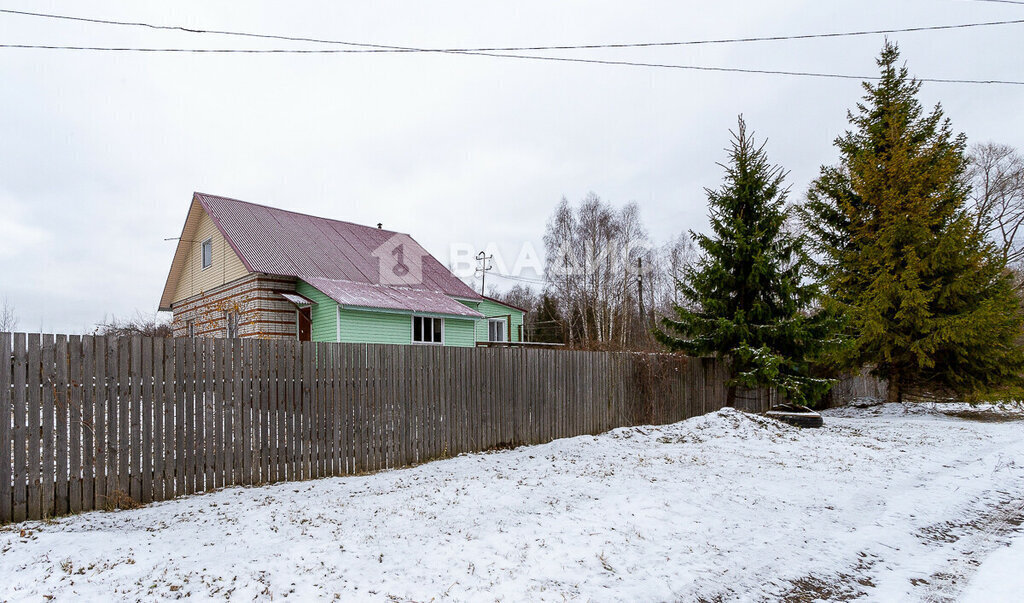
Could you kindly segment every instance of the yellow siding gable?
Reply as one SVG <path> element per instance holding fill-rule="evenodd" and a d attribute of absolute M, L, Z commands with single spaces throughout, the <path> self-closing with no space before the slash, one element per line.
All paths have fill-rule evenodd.
<path fill-rule="evenodd" d="M 198 222 L 189 240 L 180 242 L 188 251 L 178 277 L 177 284 L 171 303 L 176 303 L 182 300 L 204 292 L 242 277 L 249 273 L 242 261 L 225 239 L 207 213 L 197 204 Z M 208 268 L 202 269 L 201 252 L 202 241 L 212 240 L 212 263 Z"/>

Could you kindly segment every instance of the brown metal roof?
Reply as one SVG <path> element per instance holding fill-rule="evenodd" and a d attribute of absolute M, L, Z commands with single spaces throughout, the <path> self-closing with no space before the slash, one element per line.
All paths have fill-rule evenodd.
<path fill-rule="evenodd" d="M 496 298 L 484 295 L 482 298 L 501 305 L 510 308 L 520 311 L 524 313 L 529 313 L 529 310 L 509 303 Z"/>
<path fill-rule="evenodd" d="M 347 307 L 385 309 L 476 318 L 483 318 L 482 314 L 440 292 L 421 289 L 376 285 L 343 280 L 308 277 L 302 279 L 341 305 Z"/>
<path fill-rule="evenodd" d="M 288 211 L 257 204 L 197 192 L 194 196 L 250 271 L 276 275 L 298 277 L 315 285 L 312 279 L 326 279 L 350 284 L 377 285 L 381 284 L 379 261 L 375 254 L 396 236 L 409 237 L 401 233 Z M 480 300 L 480 296 L 455 276 L 430 254 L 422 256 L 422 279 L 407 286 L 413 289 L 438 292 L 461 299 Z M 448 300 L 467 310 L 464 305 Z"/>
<path fill-rule="evenodd" d="M 317 303 L 299 294 L 292 292 L 277 292 L 280 296 L 299 307 L 315 305 Z"/>

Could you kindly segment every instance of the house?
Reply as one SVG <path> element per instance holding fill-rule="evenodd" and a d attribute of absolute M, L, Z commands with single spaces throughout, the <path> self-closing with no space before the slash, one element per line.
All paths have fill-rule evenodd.
<path fill-rule="evenodd" d="M 522 342 L 523 310 L 477 294 L 416 243 L 408 234 L 324 218 L 207 194 L 194 193 L 158 308 L 172 312 L 175 337 L 230 337 L 287 338 L 310 341 L 471 346 L 493 342 Z"/>

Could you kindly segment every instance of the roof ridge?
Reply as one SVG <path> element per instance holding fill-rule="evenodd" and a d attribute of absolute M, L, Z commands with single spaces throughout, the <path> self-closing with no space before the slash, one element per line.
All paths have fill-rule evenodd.
<path fill-rule="evenodd" d="M 281 212 L 302 216 L 346 224 L 384 233 L 400 234 L 412 237 L 409 233 L 374 227 L 349 221 L 314 215 L 309 213 L 296 211 L 273 206 L 261 203 L 252 202 L 226 196 L 194 191 L 194 195 L 200 195 L 204 197 L 229 201 L 250 205 Z"/>
<path fill-rule="evenodd" d="M 344 307 L 379 309 L 388 310 L 399 310 L 411 313 L 432 313 L 463 317 L 482 318 L 483 314 L 469 306 L 460 302 L 453 296 L 443 291 L 431 289 L 418 289 L 321 277 L 299 277 L 300 279 Z"/>
<path fill-rule="evenodd" d="M 310 275 L 306 276 L 300 274 L 295 277 L 308 282 L 316 280 L 319 281 L 326 281 L 334 283 L 349 283 L 357 285 L 393 289 L 398 289 L 419 292 L 431 292 L 438 293 L 450 297 L 454 297 L 440 289 L 422 288 L 418 288 L 406 285 L 391 285 L 379 283 L 356 281 L 349 279 L 340 279 L 325 277 L 314 276 Z"/>

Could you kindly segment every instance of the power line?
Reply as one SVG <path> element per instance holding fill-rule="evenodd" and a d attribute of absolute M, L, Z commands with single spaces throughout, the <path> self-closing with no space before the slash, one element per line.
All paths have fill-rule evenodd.
<path fill-rule="evenodd" d="M 6 9 L 0 9 L 0 13 L 110 25 L 140 27 L 158 30 L 178 31 L 187 33 L 221 35 L 361 47 L 346 52 L 359 53 L 427 52 L 446 53 L 519 52 L 524 51 L 608 49 L 660 47 L 801 40 L 949 30 L 1022 24 L 1024 19 L 993 21 L 945 25 L 805 34 L 677 41 L 591 44 L 457 48 L 424 48 L 326 39 L 318 38 L 221 30 L 211 30 L 169 25 L 160 25 L 141 22 L 122 21 Z M 1011 0 L 988 0 L 1009 2 Z M 209 50 L 192 50 L 202 52 Z"/>
<path fill-rule="evenodd" d="M 615 60 L 516 54 L 472 49 L 429 49 L 312 38 L 215 30 L 208 30 L 134 22 L 118 21 L 0 9 L 0 13 L 127 26 L 136 26 L 164 30 L 173 30 L 191 33 L 226 35 L 364 47 L 369 47 L 374 50 L 356 49 L 237 49 L 112 47 L 24 44 L 0 44 L 0 48 L 116 52 L 228 54 L 326 54 L 376 52 L 399 52 L 440 53 L 528 60 L 700 71 L 859 80 L 879 80 L 879 76 L 864 76 L 834 73 L 704 66 Z M 665 43 L 642 43 L 649 45 L 719 43 L 797 39 L 890 33 L 1024 23 L 1022 19 L 1018 20 L 942 26 L 822 34 L 809 34 L 801 36 L 781 36 Z M 1024 81 L 989 79 L 917 78 L 920 82 L 939 83 L 1024 85 Z M 617 47 L 622 48 L 640 45 L 588 45 L 553 47 L 515 47 L 525 50 Z"/>
<path fill-rule="evenodd" d="M 543 285 L 548 283 L 548 281 L 544 279 L 538 279 L 526 277 L 507 275 L 500 273 L 495 272 L 493 276 L 509 280 L 518 281 L 527 283 L 538 284 Z"/>
<path fill-rule="evenodd" d="M 654 68 L 714 72 L 774 75 L 836 79 L 878 81 L 880 77 L 874 76 L 820 72 L 740 68 L 642 62 L 533 55 L 523 55 L 503 53 L 468 52 L 457 52 L 464 55 L 544 61 Z M 112 47 L 65 46 L 11 44 L 0 44 L 0 48 L 124 52 L 161 53 L 257 54 L 332 54 L 347 52 L 343 50 L 315 49 L 205 49 Z M 945 83 L 991 85 L 1024 85 L 1024 81 L 993 79 L 969 79 L 916 77 L 917 81 L 928 83 Z M 444 51 L 426 51 L 422 52 L 445 52 Z"/>
<path fill-rule="evenodd" d="M 1009 4 L 1024 5 L 1024 1 L 1018 0 L 973 0 L 971 1 L 981 2 L 1000 3 Z"/>

